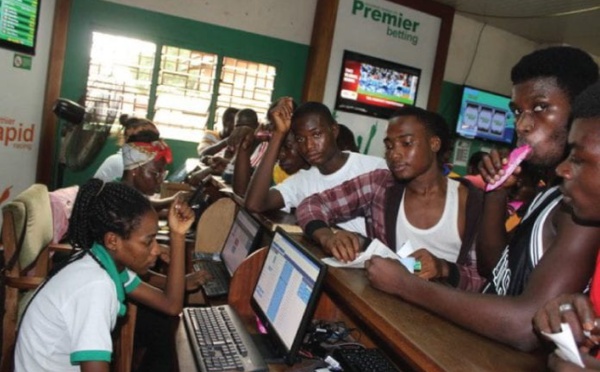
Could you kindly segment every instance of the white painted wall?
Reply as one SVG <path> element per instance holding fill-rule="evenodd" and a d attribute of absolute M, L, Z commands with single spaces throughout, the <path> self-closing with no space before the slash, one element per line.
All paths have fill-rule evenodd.
<path fill-rule="evenodd" d="M 41 5 L 41 14 L 37 37 L 36 55 L 32 59 L 32 70 L 26 70 L 13 67 L 15 52 L 5 49 L 0 49 L 0 75 L 2 79 L 2 89 L 0 89 L 0 129 L 4 135 L 4 140 L 0 142 L 0 198 L 8 188 L 12 198 L 35 182 L 38 151 L 40 140 L 40 130 L 50 48 L 50 41 L 55 4 L 55 0 L 42 0 Z M 8 141 L 7 133 L 33 128 L 33 137 L 27 136 Z"/>
<path fill-rule="evenodd" d="M 511 68 L 522 56 L 531 52 L 540 46 L 536 43 L 521 37 L 471 19 L 455 14 L 449 48 L 448 57 L 444 76 L 444 80 L 460 85 L 464 84 L 506 95 L 510 95 L 511 90 L 510 73 Z"/>
<path fill-rule="evenodd" d="M 116 3 L 171 15 L 263 35 L 307 45 L 310 44 L 313 22 L 317 0 L 204 0 L 200 1 L 188 0 L 106 0 Z"/>

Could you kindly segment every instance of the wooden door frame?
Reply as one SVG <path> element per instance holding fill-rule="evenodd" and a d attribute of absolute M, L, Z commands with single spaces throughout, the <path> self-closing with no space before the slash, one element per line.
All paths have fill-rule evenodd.
<path fill-rule="evenodd" d="M 57 140 L 59 122 L 53 111 L 53 107 L 60 94 L 66 49 L 68 25 L 72 0 L 56 0 L 52 29 L 50 52 L 42 117 L 36 174 L 36 182 L 46 184 L 52 189 L 54 171 L 57 165 L 54 161 L 58 159 Z"/>

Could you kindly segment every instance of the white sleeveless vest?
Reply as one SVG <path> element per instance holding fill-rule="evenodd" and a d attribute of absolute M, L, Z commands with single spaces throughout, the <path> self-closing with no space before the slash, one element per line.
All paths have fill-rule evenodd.
<path fill-rule="evenodd" d="M 458 189 L 460 184 L 457 180 L 448 179 L 446 199 L 443 213 L 437 224 L 428 229 L 420 229 L 411 225 L 406 216 L 404 209 L 404 200 L 406 192 L 403 194 L 399 209 L 396 230 L 396 247 L 400 247 L 409 240 L 414 250 L 425 248 L 432 254 L 449 262 L 456 262 L 461 248 L 462 242 L 458 229 L 458 221 L 459 199 Z"/>

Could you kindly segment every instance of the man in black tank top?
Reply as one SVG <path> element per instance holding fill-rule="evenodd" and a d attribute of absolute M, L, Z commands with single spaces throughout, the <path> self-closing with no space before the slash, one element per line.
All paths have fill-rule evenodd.
<path fill-rule="evenodd" d="M 516 177 L 511 175 L 501 187 L 487 193 L 485 197 L 483 222 L 480 229 L 477 247 L 478 266 L 481 274 L 491 278 L 484 294 L 466 293 L 419 279 L 411 275 L 400 266 L 382 258 L 373 258 L 367 265 L 367 274 L 373 286 L 404 298 L 473 331 L 522 350 L 532 350 L 538 346 L 538 340 L 531 326 L 531 320 L 536 310 L 547 301 L 561 293 L 582 291 L 586 286 L 593 270 L 595 254 L 600 243 L 600 228 L 586 226 L 575 222 L 571 213 L 561 202 L 562 195 L 553 187 L 560 181 L 550 176 L 545 179 L 549 189 L 542 191 L 529 209 L 513 239 L 509 239 L 504 228 L 507 194 L 506 189 L 515 183 Z M 522 58 L 511 70 L 513 86 L 510 107 L 515 115 L 518 146 L 529 145 L 532 149 L 526 161 L 549 175 L 553 175 L 555 167 L 564 159 L 571 102 L 577 94 L 598 79 L 598 67 L 588 54 L 572 47 L 554 47 L 536 51 Z M 491 183 L 499 179 L 503 163 L 498 153 L 493 152 L 481 162 L 480 169 L 486 182 Z"/>

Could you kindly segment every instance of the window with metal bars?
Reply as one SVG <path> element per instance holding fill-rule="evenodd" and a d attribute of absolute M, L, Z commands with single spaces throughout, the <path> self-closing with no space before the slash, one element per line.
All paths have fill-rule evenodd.
<path fill-rule="evenodd" d="M 274 66 L 222 56 L 216 54 L 157 44 L 136 39 L 98 32 L 94 32 L 91 52 L 85 104 L 88 109 L 100 113 L 107 106 L 114 112 L 149 118 L 155 122 L 164 138 L 193 141 L 199 138 L 203 129 L 219 123 L 223 112 L 227 107 L 253 108 L 261 118 L 265 116 L 273 94 L 276 70 Z M 118 120 L 118 115 L 109 115 L 108 119 Z"/>

